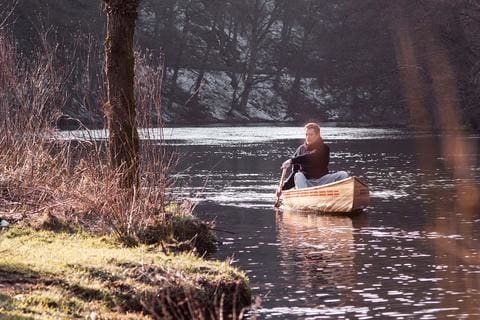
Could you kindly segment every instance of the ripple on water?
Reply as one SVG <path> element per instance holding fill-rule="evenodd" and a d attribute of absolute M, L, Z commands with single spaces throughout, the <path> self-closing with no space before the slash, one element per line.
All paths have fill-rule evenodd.
<path fill-rule="evenodd" d="M 406 192 L 401 190 L 382 190 L 374 191 L 374 190 L 370 192 L 370 194 L 371 198 L 390 199 L 398 199 L 407 197 L 410 195 Z"/>
<path fill-rule="evenodd" d="M 326 317 L 329 318 L 332 316 L 336 316 L 336 317 L 349 315 L 358 318 L 366 316 L 370 308 L 365 307 L 345 306 L 333 308 L 335 307 L 318 306 L 318 308 L 308 307 L 286 307 L 266 308 L 262 308 L 258 309 L 251 313 L 252 314 L 256 313 L 260 315 L 264 314 L 266 319 L 269 319 L 273 317 L 283 316 L 283 317 L 294 316 L 299 316 L 306 317 L 303 319 L 321 319 Z"/>

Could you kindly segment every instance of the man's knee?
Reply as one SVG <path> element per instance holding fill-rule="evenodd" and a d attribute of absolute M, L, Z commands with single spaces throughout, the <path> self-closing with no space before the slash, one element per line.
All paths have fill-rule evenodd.
<path fill-rule="evenodd" d="M 345 171 L 338 171 L 337 174 L 337 180 L 340 180 L 345 179 L 349 177 L 348 173 Z"/>
<path fill-rule="evenodd" d="M 296 174 L 295 172 L 294 179 L 296 181 L 302 181 L 306 180 L 306 179 L 305 175 L 301 172 L 297 172 Z"/>
<path fill-rule="evenodd" d="M 302 172 L 296 172 L 294 176 L 295 187 L 298 188 L 303 188 L 307 187 L 307 180 L 305 176 Z"/>

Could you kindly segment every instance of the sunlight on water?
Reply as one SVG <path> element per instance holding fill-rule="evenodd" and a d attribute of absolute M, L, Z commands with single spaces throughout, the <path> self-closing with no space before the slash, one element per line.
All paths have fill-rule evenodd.
<path fill-rule="evenodd" d="M 236 127 L 181 127 L 158 129 L 140 129 L 139 134 L 141 139 L 165 140 L 171 144 L 180 145 L 220 145 L 254 143 L 264 143 L 269 141 L 290 140 L 301 140 L 304 134 L 303 127 L 265 127 L 240 126 Z M 404 131 L 392 129 L 357 128 L 335 127 L 326 127 L 322 129 L 322 136 L 326 139 L 335 140 L 378 139 L 382 139 L 386 138 L 395 139 L 407 135 Z M 63 131 L 59 134 L 64 138 L 75 139 L 105 139 L 107 135 L 105 130 L 79 130 L 75 131 Z"/>
<path fill-rule="evenodd" d="M 348 315 L 357 319 L 363 319 L 368 313 L 369 309 L 364 307 L 365 308 L 360 308 L 352 306 L 342 306 L 344 307 L 333 308 L 317 307 L 319 308 L 297 307 L 278 307 L 270 309 L 259 309 L 255 311 L 261 315 L 266 313 L 265 319 L 275 318 L 277 316 L 299 316 L 306 317 L 303 319 L 329 319 L 333 316 L 337 317 L 344 316 Z"/>
<path fill-rule="evenodd" d="M 372 191 L 370 194 L 371 197 L 374 198 L 393 199 L 397 199 L 401 198 L 409 196 L 407 195 L 409 194 L 405 192 L 400 190 L 399 191 L 389 190 L 383 190 L 381 191 Z"/>

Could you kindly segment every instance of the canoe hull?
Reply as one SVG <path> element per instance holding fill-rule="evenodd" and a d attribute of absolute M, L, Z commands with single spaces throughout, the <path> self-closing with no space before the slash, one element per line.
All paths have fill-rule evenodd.
<path fill-rule="evenodd" d="M 362 209 L 369 205 L 370 198 L 368 186 L 356 176 L 322 186 L 299 189 L 294 189 L 283 191 L 282 196 L 282 206 L 287 209 L 304 210 L 313 210 L 322 212 L 343 213 L 348 213 Z"/>

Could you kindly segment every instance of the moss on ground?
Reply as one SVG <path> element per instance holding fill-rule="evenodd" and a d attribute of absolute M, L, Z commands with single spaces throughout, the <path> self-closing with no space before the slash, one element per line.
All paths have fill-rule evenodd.
<path fill-rule="evenodd" d="M 175 254 L 166 254 L 162 248 L 156 245 L 143 245 L 128 248 L 122 246 L 112 237 L 96 237 L 81 232 L 63 233 L 27 228 L 14 227 L 0 233 L 0 315 L 0 319 L 73 319 L 77 318 L 114 319 L 150 319 L 155 316 L 163 318 L 219 318 L 221 308 L 228 315 L 234 308 L 238 310 L 249 305 L 251 296 L 246 275 L 224 262 L 204 260 L 191 253 Z"/>
<path fill-rule="evenodd" d="M 208 223 L 203 222 L 192 215 L 178 215 L 168 214 L 164 220 L 146 227 L 141 233 L 137 235 L 143 244 L 154 244 L 163 242 L 165 247 L 170 251 L 178 252 L 187 251 L 193 251 L 201 255 L 209 255 L 214 253 L 217 249 L 216 245 L 217 241 Z"/>

